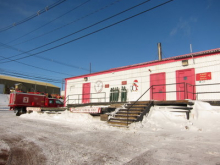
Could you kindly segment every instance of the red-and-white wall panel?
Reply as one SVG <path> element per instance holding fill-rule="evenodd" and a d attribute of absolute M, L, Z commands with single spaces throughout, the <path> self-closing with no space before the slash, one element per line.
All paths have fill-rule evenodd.
<path fill-rule="evenodd" d="M 91 83 L 91 97 L 98 98 L 100 97 L 100 99 L 91 99 L 91 102 L 108 102 L 110 94 L 110 89 L 118 87 L 120 90 L 122 86 L 125 86 L 128 92 L 127 97 L 127 101 L 133 101 L 135 100 L 150 87 L 150 74 L 154 74 L 158 73 L 165 72 L 166 84 L 174 84 L 172 85 L 166 85 L 166 91 L 175 91 L 166 93 L 166 100 L 176 100 L 176 71 L 181 70 L 193 68 L 195 69 L 195 75 L 199 73 L 211 72 L 212 77 L 210 80 L 198 81 L 195 80 L 195 84 L 198 85 L 220 83 L 220 54 L 215 55 L 190 58 L 175 60 L 168 61 L 158 64 L 151 65 L 153 64 L 135 68 L 128 68 L 119 71 L 115 70 L 103 72 L 95 75 L 93 74 L 75 78 L 70 78 L 66 80 L 66 95 L 67 99 L 69 98 L 69 104 L 78 102 L 81 98 L 83 83 Z M 220 88 L 213 85 L 205 88 L 201 86 L 196 87 L 196 92 L 210 91 L 215 91 Z M 138 90 L 136 91 L 131 91 L 131 87 L 135 80 L 137 80 Z M 220 94 L 214 93 L 216 94 L 209 94 L 209 99 L 213 99 L 220 98 Z M 150 92 L 149 92 L 140 100 L 150 100 Z M 188 66 L 182 66 L 182 60 L 185 60 L 188 59 Z M 102 89 L 98 88 L 98 92 L 95 86 L 102 81 Z M 207 99 L 207 94 L 205 95 L 200 94 L 198 99 Z M 84 81 L 84 77 L 88 77 L 88 81 Z M 127 82 L 126 85 L 122 85 L 122 81 Z M 102 98 L 106 96 L 106 100 Z M 109 85 L 106 89 L 105 87 Z"/>

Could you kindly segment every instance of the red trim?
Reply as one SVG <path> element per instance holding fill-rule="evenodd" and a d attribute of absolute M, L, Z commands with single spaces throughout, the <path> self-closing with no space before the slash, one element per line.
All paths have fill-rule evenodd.
<path fill-rule="evenodd" d="M 65 93 L 64 104 L 64 108 L 66 105 L 66 103 L 67 99 L 66 101 L 67 88 L 67 79 L 65 79 Z"/>
<path fill-rule="evenodd" d="M 132 65 L 127 66 L 123 67 L 115 68 L 108 70 L 94 73 L 90 74 L 82 75 L 74 77 L 66 78 L 65 80 L 67 81 L 76 79 L 81 78 L 95 76 L 104 74 L 117 72 L 129 70 L 134 69 L 140 68 L 153 66 L 158 65 L 170 63 L 174 62 L 179 61 L 185 60 L 192 59 L 192 54 L 196 56 L 193 56 L 194 59 L 203 57 L 215 55 L 219 55 L 220 49 L 219 47 L 218 49 L 214 49 L 209 51 L 213 51 L 215 50 L 219 52 L 212 52 L 204 51 L 196 53 L 184 55 L 174 57 L 170 58 L 164 59 L 161 61 L 154 61 L 148 62 Z M 207 54 L 203 54 L 206 52 L 207 52 Z"/>

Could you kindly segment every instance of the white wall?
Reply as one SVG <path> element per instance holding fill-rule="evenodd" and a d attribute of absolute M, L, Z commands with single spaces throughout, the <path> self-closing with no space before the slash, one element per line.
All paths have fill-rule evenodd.
<path fill-rule="evenodd" d="M 9 110 L 8 103 L 9 105 L 9 94 L 0 94 L 0 110 Z"/>
<path fill-rule="evenodd" d="M 76 94 L 73 96 L 68 96 L 72 99 L 81 99 L 82 89 L 82 83 L 91 83 L 91 93 L 96 93 L 94 87 L 95 83 L 99 80 L 103 82 L 103 88 L 102 92 L 106 93 L 107 101 L 109 101 L 110 91 L 111 88 L 119 87 L 121 89 L 122 85 L 121 84 L 122 81 L 127 81 L 127 85 L 125 85 L 128 91 L 128 101 L 133 101 L 135 100 L 150 87 L 150 74 L 165 72 L 166 74 L 166 84 L 176 83 L 176 70 L 180 70 L 192 68 L 195 68 L 195 74 L 200 73 L 208 72 L 212 72 L 212 80 L 207 80 L 202 82 L 196 81 L 196 85 L 215 83 L 220 83 L 220 54 L 216 55 L 197 58 L 191 58 L 188 60 L 189 66 L 182 66 L 182 59 L 178 61 L 172 60 L 172 62 L 158 65 L 150 66 L 139 68 L 115 72 L 117 71 L 111 71 L 113 72 L 88 77 L 88 81 L 85 82 L 83 78 L 68 80 L 67 83 L 66 96 Z M 166 85 L 166 91 L 174 91 L 166 94 L 166 100 L 176 100 L 176 84 L 172 85 Z M 199 86 L 195 88 L 197 92 L 207 91 L 213 91 L 220 90 L 218 86 L 202 87 Z M 134 80 L 138 80 L 138 84 L 139 88 L 138 92 L 131 92 L 130 88 Z M 141 100 L 150 100 L 150 92 L 147 92 Z M 210 94 L 210 99 L 220 98 L 220 94 Z M 200 93 L 199 98 L 202 99 L 207 99 L 207 95 L 201 95 Z M 103 94 L 92 94 L 98 97 L 103 97 Z M 105 88 L 105 84 L 109 84 L 109 88 Z M 97 100 L 91 100 L 91 102 L 97 102 Z M 77 101 L 72 100 L 72 103 L 76 103 Z"/>
<path fill-rule="evenodd" d="M 4 94 L 5 86 L 4 84 L 0 84 L 0 94 Z"/>

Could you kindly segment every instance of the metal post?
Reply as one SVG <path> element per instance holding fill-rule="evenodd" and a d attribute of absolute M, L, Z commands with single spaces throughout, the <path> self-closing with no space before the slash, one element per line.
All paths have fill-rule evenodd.
<path fill-rule="evenodd" d="M 184 99 L 186 99 L 186 83 L 184 81 Z"/>
<path fill-rule="evenodd" d="M 189 83 L 186 83 L 186 96 L 187 98 L 185 99 L 188 99 L 188 91 L 187 84 Z"/>
<path fill-rule="evenodd" d="M 152 101 L 153 99 L 153 90 L 154 84 L 152 87 Z"/>

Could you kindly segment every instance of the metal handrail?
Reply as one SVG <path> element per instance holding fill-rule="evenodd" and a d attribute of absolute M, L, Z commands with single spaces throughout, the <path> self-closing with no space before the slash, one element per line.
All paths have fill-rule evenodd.
<path fill-rule="evenodd" d="M 175 83 L 167 84 L 153 85 L 148 88 L 136 101 L 132 104 L 131 105 L 127 110 L 127 127 L 128 125 L 128 114 L 130 110 L 143 96 L 152 88 L 152 90 L 154 86 L 162 86 L 173 85 L 180 84 L 184 84 L 184 90 L 182 91 L 168 91 L 171 92 L 184 92 L 184 96 L 186 92 L 186 87 L 185 89 L 186 83 L 184 82 L 181 83 Z M 153 94 L 156 93 L 169 93 L 167 91 L 165 92 L 153 92 L 153 89 L 152 91 L 152 101 L 153 99 Z M 152 102 L 149 103 L 152 105 Z"/>
<path fill-rule="evenodd" d="M 74 95 L 70 95 L 66 96 L 69 98 L 67 99 L 66 99 L 65 103 L 66 103 L 70 100 L 78 100 L 78 105 L 79 103 L 79 101 L 82 100 L 82 96 L 80 100 L 80 96 L 86 95 L 88 94 L 72 94 Z M 90 96 L 94 94 L 104 94 L 104 97 L 96 97 L 98 98 L 94 97 L 89 97 L 90 100 L 97 99 L 104 99 L 106 103 L 106 92 L 101 92 L 99 93 L 90 93 L 89 92 Z M 76 99 L 70 99 L 70 96 L 78 96 L 78 98 Z"/>
<path fill-rule="evenodd" d="M 208 94 L 216 93 L 220 93 L 220 91 L 208 92 L 194 92 L 194 90 L 196 86 L 209 86 L 216 85 L 220 85 L 220 83 L 206 84 L 192 85 L 193 84 L 185 83 L 188 85 L 193 86 L 193 92 L 185 91 L 188 93 L 186 94 L 191 93 L 193 94 L 193 98 L 197 98 L 195 99 L 198 100 L 199 94 L 207 94 L 210 93 Z M 197 97 L 194 96 L 195 94 L 196 96 Z"/>
<path fill-rule="evenodd" d="M 133 106 L 147 93 L 152 87 L 152 86 L 146 90 L 136 101 L 132 104 L 131 105 L 127 110 L 127 127 L 128 125 L 128 113 Z"/>

